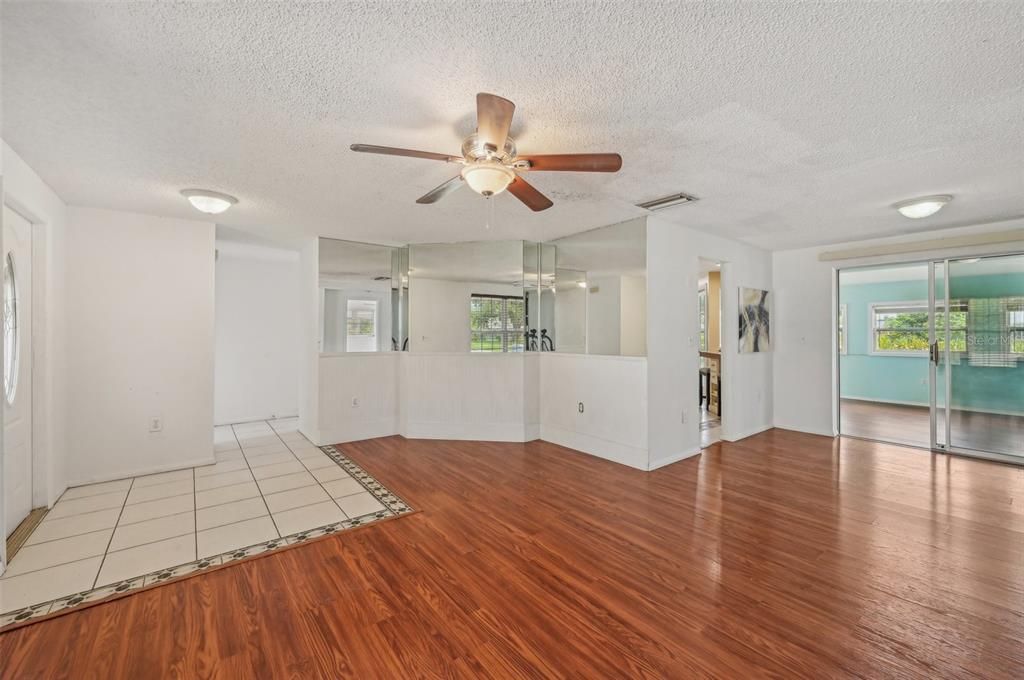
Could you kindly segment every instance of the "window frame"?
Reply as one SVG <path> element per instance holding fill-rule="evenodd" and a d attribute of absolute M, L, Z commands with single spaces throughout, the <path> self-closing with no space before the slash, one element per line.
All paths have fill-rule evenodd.
<path fill-rule="evenodd" d="M 469 335 L 469 352 L 476 354 L 490 354 L 519 353 L 526 352 L 526 337 L 527 299 L 523 296 L 481 293 L 471 293 L 469 302 L 470 320 L 468 329 Z M 473 301 L 478 299 L 489 300 L 501 300 L 501 317 L 504 323 L 509 321 L 508 305 L 509 301 L 517 301 L 523 305 L 523 327 L 516 329 L 499 329 L 483 331 L 472 327 L 472 309 Z M 483 333 L 501 336 L 501 350 L 473 349 L 473 339 L 474 333 Z M 517 338 L 519 349 L 510 349 L 513 345 L 508 341 L 513 337 Z"/>
<path fill-rule="evenodd" d="M 701 285 L 698 290 L 698 341 L 699 351 L 708 352 L 708 329 L 709 313 L 708 306 L 708 289 L 706 285 Z"/>
<path fill-rule="evenodd" d="M 1022 302 L 1017 302 L 1013 304 L 1020 304 L 1021 309 L 1007 309 L 1006 313 L 1008 317 L 1006 321 L 1007 332 L 1010 336 L 1009 346 L 1010 350 L 1009 355 L 1024 355 L 1024 346 L 1020 351 L 1016 351 L 1014 348 L 1018 335 L 1024 344 L 1024 319 L 1023 317 L 1020 324 L 1011 323 L 1012 315 L 1019 314 L 1024 315 L 1024 298 L 1020 298 Z"/>
<path fill-rule="evenodd" d="M 922 309 L 925 313 L 929 312 L 929 301 L 881 301 L 869 303 L 868 309 L 868 355 L 879 356 L 928 357 L 930 352 L 927 348 L 920 350 L 888 350 L 878 349 L 877 343 L 878 337 L 877 331 L 876 308 L 905 308 L 909 312 Z M 969 322 L 966 316 L 966 300 L 950 300 L 950 307 L 956 309 L 963 305 L 965 314 L 965 323 L 963 328 L 950 329 L 965 332 L 965 337 L 969 330 Z M 959 355 L 965 352 L 961 350 L 951 350 L 950 355 Z M 922 330 L 928 332 L 927 324 Z M 940 329 L 936 327 L 936 336 Z"/>
<path fill-rule="evenodd" d="M 345 353 L 372 353 L 380 351 L 380 342 L 379 338 L 380 326 L 380 300 L 376 298 L 367 299 L 366 297 L 346 297 L 345 336 Z M 372 319 L 373 333 L 366 335 L 357 333 L 353 334 L 351 330 L 353 303 L 360 305 L 368 304 L 372 306 Z M 353 350 L 349 348 L 353 338 L 372 338 L 373 350 Z"/>

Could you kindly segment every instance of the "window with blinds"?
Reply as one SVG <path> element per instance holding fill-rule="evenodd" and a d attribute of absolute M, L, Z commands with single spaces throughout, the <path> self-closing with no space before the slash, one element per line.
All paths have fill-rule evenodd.
<path fill-rule="evenodd" d="M 470 330 L 471 352 L 524 352 L 525 318 L 526 314 L 524 298 L 520 297 L 474 294 L 470 298 Z"/>
<path fill-rule="evenodd" d="M 969 312 L 968 335 L 968 364 L 974 366 L 1006 367 L 1015 366 L 1024 354 L 1024 297 L 1005 297 L 1003 298 L 975 298 L 968 301 Z"/>

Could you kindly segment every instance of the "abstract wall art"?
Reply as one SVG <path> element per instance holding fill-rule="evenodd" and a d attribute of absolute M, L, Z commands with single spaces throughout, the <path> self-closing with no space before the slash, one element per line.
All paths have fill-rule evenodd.
<path fill-rule="evenodd" d="M 749 288 L 739 288 L 739 327 L 738 336 L 740 353 L 768 352 L 771 348 L 769 291 Z"/>

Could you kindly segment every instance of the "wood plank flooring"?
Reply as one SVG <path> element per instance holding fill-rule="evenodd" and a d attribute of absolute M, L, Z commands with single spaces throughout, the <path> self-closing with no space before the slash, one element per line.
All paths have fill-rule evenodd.
<path fill-rule="evenodd" d="M 728 678 L 791 677 L 1021 678 L 1024 667 L 1024 469 L 857 440 L 840 440 L 775 430 L 732 444 L 717 444 L 699 456 L 647 474 L 545 443 L 515 444 L 402 440 L 398 436 L 342 446 L 344 452 L 423 512 L 156 589 L 0 635 L 0 675 L 10 678 L 396 678 L 429 677 Z"/>
<path fill-rule="evenodd" d="M 845 399 L 840 401 L 840 431 L 844 434 L 878 440 L 928 448 L 930 440 L 930 422 L 929 409 L 925 407 Z M 951 434 L 952 444 L 957 447 L 1024 456 L 1024 417 L 1018 416 L 972 412 L 953 409 L 951 413 Z M 944 428 L 944 414 L 940 410 L 938 426 L 941 432 Z"/>

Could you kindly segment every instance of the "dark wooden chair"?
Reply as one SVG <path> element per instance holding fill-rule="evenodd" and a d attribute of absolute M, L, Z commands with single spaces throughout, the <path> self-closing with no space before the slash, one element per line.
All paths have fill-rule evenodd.
<path fill-rule="evenodd" d="M 710 407 L 710 398 L 711 376 L 710 368 L 699 368 L 699 406 L 703 406 L 706 399 L 709 409 Z"/>

